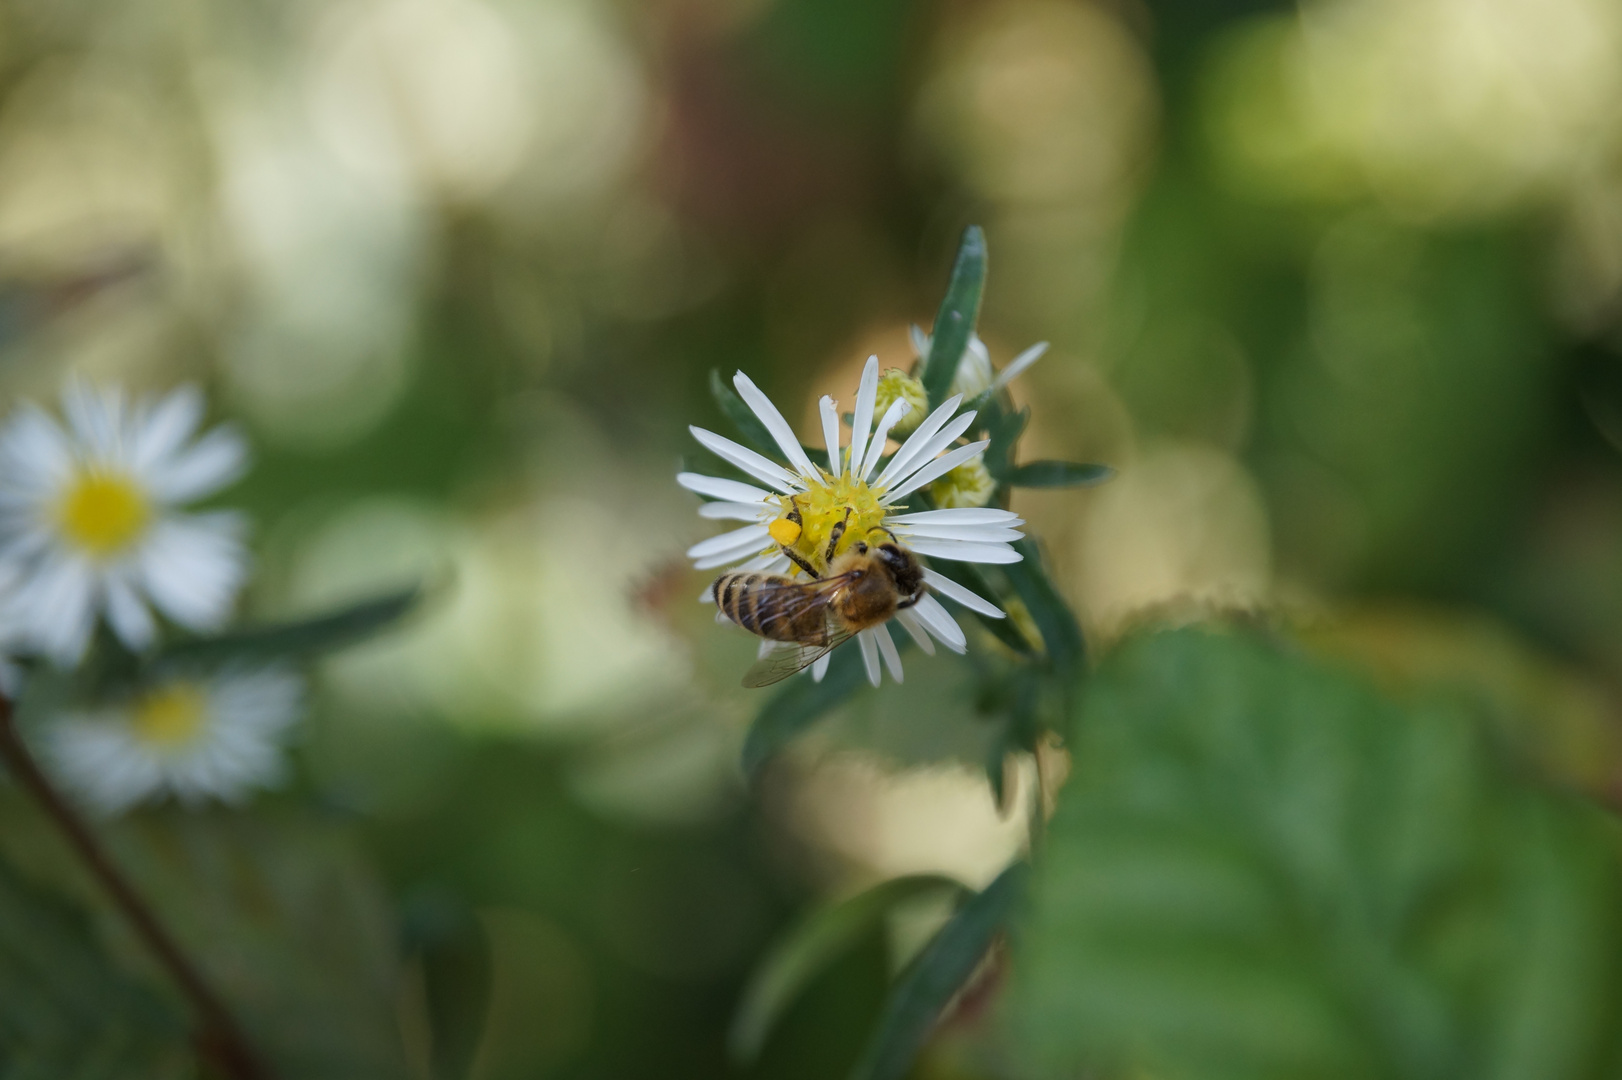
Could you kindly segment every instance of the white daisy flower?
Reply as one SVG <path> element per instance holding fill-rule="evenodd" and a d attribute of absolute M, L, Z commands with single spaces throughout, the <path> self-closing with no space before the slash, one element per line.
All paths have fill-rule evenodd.
<path fill-rule="evenodd" d="M 960 394 L 966 399 L 971 400 L 990 390 L 998 392 L 1035 363 L 1048 350 L 1049 342 L 1040 342 L 1024 350 L 1000 371 L 994 369 L 987 346 L 976 334 L 971 334 L 950 389 L 952 393 Z M 914 350 L 919 360 L 928 360 L 932 338 L 916 325 L 911 325 L 909 335 Z"/>
<path fill-rule="evenodd" d="M 689 429 L 705 447 L 767 486 L 763 487 L 694 473 L 680 473 L 676 479 L 684 488 L 715 500 L 699 507 L 701 518 L 751 523 L 694 545 L 687 553 L 697 569 L 732 568 L 798 575 L 801 571 L 782 550 L 788 544 L 813 561 L 819 560 L 837 522 L 847 521 L 839 553 L 857 541 L 887 530 L 916 554 L 930 559 L 1009 564 L 1023 557 L 1009 545 L 1020 538 L 1023 520 L 1010 511 L 992 508 L 943 509 L 906 513 L 905 498 L 983 452 L 987 441 L 952 447 L 974 421 L 974 412 L 955 415 L 963 396 L 953 396 L 922 421 L 881 470 L 878 466 L 890 432 L 911 405 L 898 398 L 875 423 L 874 406 L 879 379 L 877 356 L 867 361 L 857 394 L 850 445 L 841 448 L 839 412 L 831 396 L 820 399 L 820 412 L 827 454 L 827 469 L 812 462 L 780 412 L 746 375 L 737 372 L 733 384 L 793 466 L 790 470 L 720 435 L 695 427 Z M 966 635 L 935 594 L 990 617 L 1004 617 L 999 607 L 927 566 L 923 574 L 929 590 L 915 606 L 898 612 L 894 618 L 927 654 L 935 652 L 932 638 L 960 654 L 966 647 Z M 898 683 L 903 678 L 899 655 L 886 624 L 856 634 L 870 682 L 879 685 L 882 664 Z M 825 655 L 812 666 L 813 678 L 822 679 L 830 659 Z M 794 509 L 801 515 L 798 524 L 788 519 Z M 774 645 L 763 643 L 762 656 Z"/>
<path fill-rule="evenodd" d="M 170 679 L 115 707 L 60 717 L 47 729 L 44 757 L 54 772 L 85 802 L 110 815 L 170 793 L 188 805 L 212 799 L 235 803 L 252 789 L 272 786 L 284 775 L 281 748 L 286 733 L 301 712 L 303 679 L 285 667 L 251 669 L 226 669 L 206 677 Z"/>
<path fill-rule="evenodd" d="M 157 630 L 149 604 L 184 628 L 200 631 L 218 627 L 228 614 L 246 572 L 243 518 L 234 512 L 184 513 L 176 508 L 220 490 L 241 475 L 248 459 L 244 439 L 224 425 L 193 439 L 203 414 L 203 396 L 194 386 L 180 387 L 161 399 L 126 403 L 119 390 L 72 385 L 63 394 L 66 430 L 37 406 L 24 405 L 0 429 L 0 559 L 7 563 L 9 617 L 23 627 L 31 643 L 64 665 L 81 659 L 99 613 L 126 644 L 137 650 L 152 644 Z"/>

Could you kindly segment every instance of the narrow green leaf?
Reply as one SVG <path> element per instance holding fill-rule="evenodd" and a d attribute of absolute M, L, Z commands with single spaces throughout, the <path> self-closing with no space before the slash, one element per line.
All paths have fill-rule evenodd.
<path fill-rule="evenodd" d="M 865 671 L 856 643 L 848 643 L 833 652 L 827 674 L 819 684 L 804 674 L 791 677 L 770 698 L 758 714 L 745 739 L 741 754 L 741 768 L 747 780 L 754 780 L 764 765 L 786 745 L 828 712 L 840 705 L 866 681 Z"/>
<path fill-rule="evenodd" d="M 965 229 L 956 258 L 947 291 L 933 326 L 930 353 L 925 362 L 922 379 L 932 410 L 945 400 L 978 318 L 986 272 L 986 246 L 983 232 L 979 226 L 972 225 Z"/>
<path fill-rule="evenodd" d="M 1012 468 L 1003 479 L 1012 486 L 1039 488 L 1089 486 L 1104 482 L 1114 476 L 1114 469 L 1107 465 L 1077 463 L 1053 460 L 1038 460 Z"/>
<path fill-rule="evenodd" d="M 969 899 L 937 934 L 897 982 L 888 999 L 878 1028 L 852 1073 L 851 1080 L 902 1080 L 952 998 L 968 981 L 998 932 L 1004 927 L 1023 892 L 1027 867 L 1019 862 L 1002 873 L 985 890 Z"/>
<path fill-rule="evenodd" d="M 717 369 L 712 369 L 710 373 L 710 389 L 720 409 L 742 436 L 744 441 L 754 449 L 775 461 L 785 463 L 784 456 L 764 424 L 738 395 Z"/>
<path fill-rule="evenodd" d="M 942 875 L 911 875 L 890 880 L 857 895 L 817 909 L 786 934 L 757 967 L 745 989 L 728 1038 L 730 1052 L 737 1062 L 745 1065 L 755 1060 L 775 1025 L 806 987 L 835 961 L 879 924 L 886 914 L 902 901 L 933 892 L 962 891 L 960 883 Z"/>
<path fill-rule="evenodd" d="M 1007 761 L 1009 750 L 1005 732 L 993 740 L 984 763 L 984 768 L 994 803 L 1000 813 L 1006 814 L 1008 793 L 1006 781 Z"/>
<path fill-rule="evenodd" d="M 1039 545 L 1028 535 L 1012 545 L 1025 557 L 1021 562 L 1002 566 L 1003 572 L 1026 607 L 1041 634 L 1048 657 L 1055 670 L 1068 681 L 1078 671 L 1084 657 L 1084 642 L 1079 623 L 1047 574 Z"/>
<path fill-rule="evenodd" d="M 183 642 L 162 651 L 152 662 L 153 666 L 211 664 L 238 658 L 269 659 L 307 655 L 334 650 L 366 637 L 399 620 L 417 605 L 426 591 L 420 586 L 412 586 L 312 618 L 245 628 L 214 637 Z"/>
<path fill-rule="evenodd" d="M 1011 411 L 994 402 L 983 413 L 982 420 L 990 443 L 982 458 L 989 472 L 999 482 L 1006 483 L 1013 468 L 1014 450 L 1029 421 L 1031 413 L 1029 407 Z"/>
<path fill-rule="evenodd" d="M 462 1080 L 468 1075 L 485 1029 L 491 991 L 492 961 L 489 939 L 475 914 L 455 895 L 439 891 L 426 891 L 406 901 L 403 922 L 404 935 L 421 957 L 430 1035 L 430 1070 L 433 1080 Z"/>

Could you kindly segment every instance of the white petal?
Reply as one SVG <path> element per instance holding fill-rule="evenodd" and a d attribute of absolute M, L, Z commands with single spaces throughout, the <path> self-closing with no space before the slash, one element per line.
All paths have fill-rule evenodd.
<path fill-rule="evenodd" d="M 926 485 L 961 464 L 982 453 L 989 444 L 989 440 L 982 440 L 956 449 L 933 460 L 914 473 L 894 490 L 886 493 L 880 502 L 886 505 Z"/>
<path fill-rule="evenodd" d="M 153 463 L 143 474 L 148 486 L 159 499 L 170 504 L 182 503 L 211 495 L 238 479 L 247 468 L 248 455 L 246 441 L 231 425 L 220 425 L 205 435 L 184 452 Z"/>
<path fill-rule="evenodd" d="M 53 490 L 70 476 L 74 469 L 73 447 L 68 437 L 51 417 L 32 404 L 24 404 L 0 431 L 0 483 L 9 489 L 42 492 Z"/>
<path fill-rule="evenodd" d="M 162 774 L 156 762 L 135 745 L 123 724 L 71 715 L 59 718 L 49 729 L 43 749 L 47 764 L 79 796 L 103 814 L 116 814 L 156 793 L 162 786 Z"/>
<path fill-rule="evenodd" d="M 803 484 L 785 470 L 761 455 L 719 435 L 691 425 L 689 430 L 699 442 L 718 456 L 783 493 L 791 493 L 803 489 Z"/>
<path fill-rule="evenodd" d="M 735 548 L 741 547 L 745 550 L 757 549 L 769 536 L 768 528 L 763 525 L 752 525 L 724 533 L 693 545 L 686 552 L 687 557 L 697 559 Z"/>
<path fill-rule="evenodd" d="M 740 369 L 734 375 L 734 385 L 740 395 L 759 419 L 764 423 L 774 440 L 792 465 L 806 478 L 815 479 L 820 475 L 807 456 L 790 426 L 770 400 Z"/>
<path fill-rule="evenodd" d="M 780 643 L 769 639 L 763 639 L 757 647 L 757 660 L 762 660 L 775 651 L 777 647 Z"/>
<path fill-rule="evenodd" d="M 769 492 L 737 481 L 688 472 L 681 472 L 676 478 L 679 485 L 702 496 L 736 502 L 762 502 L 771 498 Z"/>
<path fill-rule="evenodd" d="M 914 539 L 908 540 L 908 545 L 913 551 L 930 557 L 962 562 L 990 564 L 1009 564 L 1022 561 L 1023 555 L 1005 544 L 993 543 L 978 543 L 956 540 Z"/>
<path fill-rule="evenodd" d="M 888 407 L 875 432 L 859 474 L 859 478 L 865 480 L 876 465 L 883 452 L 890 429 L 911 410 L 911 404 L 904 399 L 898 399 Z"/>
<path fill-rule="evenodd" d="M 698 602 L 702 604 L 715 603 L 714 584 L 713 580 L 705 586 L 705 588 L 698 598 Z"/>
<path fill-rule="evenodd" d="M 987 525 L 897 525 L 894 530 L 899 537 L 915 537 L 921 539 L 953 540 L 1000 543 L 1019 541 L 1024 535 L 1016 529 Z"/>
<path fill-rule="evenodd" d="M 247 554 L 242 539 L 244 520 L 236 514 L 214 513 L 203 515 L 173 515 L 156 523 L 139 556 L 140 571 L 145 590 L 159 610 L 186 628 L 201 631 L 217 628 L 228 616 L 247 571 Z"/>
<path fill-rule="evenodd" d="M 852 436 L 849 451 L 849 469 L 854 475 L 866 452 L 868 435 L 873 425 L 873 415 L 878 379 L 878 357 L 874 355 L 867 360 L 860 382 L 852 422 Z"/>
<path fill-rule="evenodd" d="M 122 391 L 111 387 L 97 388 L 75 379 L 64 390 L 62 397 L 63 411 L 75 436 L 91 451 L 91 456 L 104 461 L 121 457 L 119 444 L 122 432 L 124 407 Z"/>
<path fill-rule="evenodd" d="M 786 573 L 792 562 L 776 548 L 734 568 L 735 572 L 762 572 L 776 574 Z"/>
<path fill-rule="evenodd" d="M 719 568 L 746 558 L 758 550 L 759 544 L 746 544 L 736 548 L 728 549 L 695 559 L 693 565 L 695 570 L 709 570 Z"/>
<path fill-rule="evenodd" d="M 992 384 L 992 391 L 999 390 L 1006 386 L 1036 362 L 1047 351 L 1049 342 L 1039 342 L 1019 354 L 997 375 Z"/>
<path fill-rule="evenodd" d="M 841 473 L 839 434 L 840 430 L 840 422 L 837 410 L 837 403 L 831 396 L 825 395 L 819 400 L 819 409 L 831 475 L 837 478 Z"/>
<path fill-rule="evenodd" d="M 995 508 L 950 508 L 889 516 L 885 519 L 888 524 L 932 524 L 955 525 L 993 524 L 1014 527 L 1025 521 L 1012 511 Z"/>
<path fill-rule="evenodd" d="M 930 345 L 930 335 L 926 334 L 917 324 L 910 324 L 909 329 L 909 339 L 916 356 L 921 359 L 927 358 Z"/>
<path fill-rule="evenodd" d="M 198 386 L 187 384 L 174 389 L 148 411 L 143 409 L 143 414 L 132 433 L 130 451 L 130 463 L 135 470 L 142 472 L 177 451 L 195 432 L 202 419 L 204 411 L 204 397 Z"/>
<path fill-rule="evenodd" d="M 702 504 L 697 511 L 700 517 L 709 520 L 768 521 L 776 516 L 778 507 L 768 504 L 749 502 L 711 502 Z"/>
<path fill-rule="evenodd" d="M 156 639 L 156 625 L 149 610 L 122 575 L 113 574 L 103 581 L 107 620 L 112 629 L 131 650 L 138 652 L 145 650 Z"/>
<path fill-rule="evenodd" d="M 872 631 L 885 666 L 894 682 L 900 685 L 903 681 L 903 671 L 900 657 L 886 624 L 881 624 Z"/>
<path fill-rule="evenodd" d="M 955 581 L 926 566 L 923 571 L 924 580 L 934 591 L 977 613 L 994 618 L 1004 618 L 1004 612 L 993 603 Z"/>
<path fill-rule="evenodd" d="M 930 655 L 935 655 L 935 648 L 933 640 L 911 610 L 903 610 L 896 613 L 896 619 L 904 628 L 921 650 Z"/>
<path fill-rule="evenodd" d="M 910 610 L 924 627 L 950 650 L 959 653 L 966 652 L 966 636 L 953 618 L 934 596 L 926 595 Z"/>
<path fill-rule="evenodd" d="M 66 666 L 76 664 L 82 657 L 95 623 L 97 575 L 92 565 L 81 557 L 51 550 L 29 573 L 15 599 L 17 617 L 21 619 L 26 636 L 58 663 Z"/>
<path fill-rule="evenodd" d="M 811 664 L 811 673 L 814 682 L 820 683 L 824 678 L 827 672 L 832 654 L 824 654 Z"/>
<path fill-rule="evenodd" d="M 954 396 L 928 417 L 901 447 L 873 486 L 888 487 L 904 480 L 908 474 L 924 464 L 951 444 L 971 425 L 976 414 L 972 411 L 954 418 L 948 409 L 955 410 L 962 397 Z"/>
<path fill-rule="evenodd" d="M 882 677 L 880 665 L 879 649 L 872 629 L 865 629 L 856 634 L 864 666 L 870 683 L 876 688 L 880 685 Z"/>

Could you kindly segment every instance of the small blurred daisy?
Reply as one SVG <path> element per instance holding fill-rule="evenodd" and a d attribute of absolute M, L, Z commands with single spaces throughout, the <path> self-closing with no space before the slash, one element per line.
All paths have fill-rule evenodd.
<path fill-rule="evenodd" d="M 148 689 L 126 703 L 89 713 L 70 714 L 53 722 L 46 732 L 45 757 L 55 773 L 85 802 L 110 815 L 170 793 L 188 805 L 214 800 L 237 803 L 252 789 L 272 786 L 283 776 L 282 742 L 301 709 L 304 688 L 300 676 L 283 667 L 227 669 L 206 677 L 172 679 Z"/>
<path fill-rule="evenodd" d="M 62 394 L 67 430 L 39 408 L 26 404 L 0 427 L 0 556 L 8 565 L 7 615 L 24 628 L 30 642 L 63 665 L 80 660 L 100 612 L 120 639 L 136 650 L 153 642 L 157 631 L 149 603 L 181 626 L 195 630 L 215 629 L 227 616 L 246 572 L 242 517 L 233 512 L 183 513 L 177 507 L 217 492 L 243 474 L 247 456 L 244 440 L 230 427 L 218 427 L 194 440 L 203 412 L 203 397 L 194 386 L 180 387 L 161 399 L 127 403 L 117 389 L 98 390 L 75 384 Z"/>
<path fill-rule="evenodd" d="M 1040 342 L 1024 350 L 1000 371 L 994 369 L 987 346 L 976 333 L 971 335 L 950 389 L 952 393 L 960 394 L 966 399 L 971 400 L 988 391 L 1001 390 L 1036 362 L 1048 350 L 1048 342 Z M 932 337 L 914 324 L 909 331 L 913 348 L 920 361 L 928 358 Z"/>
<path fill-rule="evenodd" d="M 830 396 L 821 398 L 820 409 L 828 468 L 813 464 L 777 407 L 740 371 L 733 385 L 792 464 L 792 471 L 726 438 L 697 427 L 689 429 L 705 447 L 770 488 L 687 472 L 676 477 L 684 488 L 716 500 L 699 507 L 700 517 L 752 523 L 695 545 L 687 553 L 697 569 L 736 568 L 797 576 L 802 571 L 782 550 L 786 546 L 814 564 L 822 559 L 836 523 L 847 523 L 836 555 L 857 541 L 887 530 L 915 553 L 930 559 L 1009 564 L 1023 558 L 1009 543 L 1020 538 L 1023 520 L 1010 511 L 980 507 L 902 513 L 901 500 L 981 454 L 987 441 L 951 448 L 975 420 L 973 411 L 955 416 L 963 396 L 955 395 L 926 417 L 875 476 L 891 430 L 913 407 L 905 397 L 897 398 L 874 424 L 879 371 L 876 356 L 867 362 L 857 394 L 849 446 L 841 448 L 838 406 Z M 956 652 L 965 651 L 967 636 L 935 595 L 928 595 L 894 617 L 926 653 L 934 653 L 932 637 Z M 870 682 L 880 683 L 880 661 L 898 683 L 903 678 L 899 654 L 886 624 L 856 634 Z M 930 591 L 986 616 L 1003 617 L 997 606 L 927 566 L 923 572 Z M 829 658 L 824 655 L 810 669 L 817 680 L 825 674 Z M 764 656 L 773 643 L 761 647 Z"/>

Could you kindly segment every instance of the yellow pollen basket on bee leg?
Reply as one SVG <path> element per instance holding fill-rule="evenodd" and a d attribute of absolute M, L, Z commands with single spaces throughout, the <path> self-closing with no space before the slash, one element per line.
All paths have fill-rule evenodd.
<path fill-rule="evenodd" d="M 146 495 L 132 478 L 121 473 L 84 470 L 68 485 L 57 508 L 58 525 L 67 539 L 94 556 L 107 556 L 124 549 L 144 531 L 151 517 L 151 509 Z"/>
<path fill-rule="evenodd" d="M 841 520 L 847 524 L 835 555 L 843 553 L 857 540 L 866 538 L 882 524 L 887 509 L 878 502 L 883 490 L 871 487 L 864 481 L 855 481 L 848 472 L 831 479 L 825 472 L 821 482 L 812 481 L 807 490 L 791 497 L 786 495 L 779 498 L 782 513 L 767 527 L 774 542 L 792 548 L 815 566 L 823 567 L 828 540 Z M 788 516 L 797 511 L 800 519 L 797 523 Z"/>

